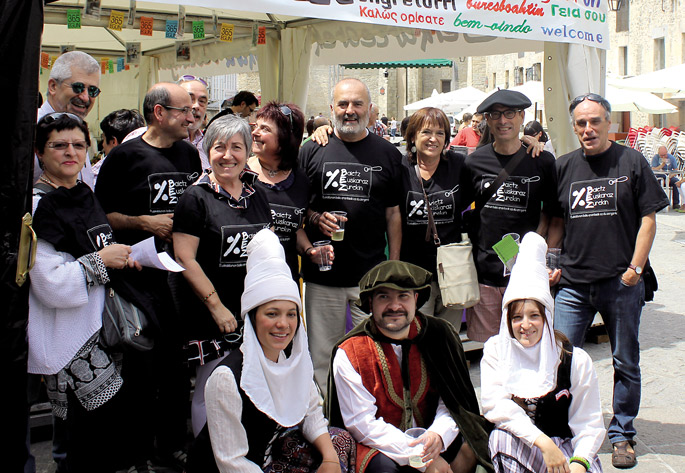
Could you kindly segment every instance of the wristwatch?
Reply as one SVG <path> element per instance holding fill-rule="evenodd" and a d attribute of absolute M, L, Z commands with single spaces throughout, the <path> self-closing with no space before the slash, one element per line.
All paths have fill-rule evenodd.
<path fill-rule="evenodd" d="M 641 276 L 643 271 L 643 268 L 639 266 L 637 266 L 631 263 L 630 265 L 629 263 L 629 268 L 634 270 L 638 276 Z"/>

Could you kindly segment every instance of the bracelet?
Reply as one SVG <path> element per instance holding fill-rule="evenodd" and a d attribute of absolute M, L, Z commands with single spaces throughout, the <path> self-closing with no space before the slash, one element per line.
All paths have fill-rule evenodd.
<path fill-rule="evenodd" d="M 213 295 L 216 294 L 216 290 L 215 289 L 202 299 L 203 304 L 204 303 L 206 303 L 209 298 Z"/>
<path fill-rule="evenodd" d="M 304 252 L 304 253 L 306 256 L 310 256 L 310 250 L 314 251 L 314 247 L 312 246 L 308 247 Z"/>
<path fill-rule="evenodd" d="M 310 216 L 309 220 L 310 224 L 314 225 L 318 225 L 319 220 L 321 216 L 321 213 L 317 212 L 313 212 Z"/>
<path fill-rule="evenodd" d="M 590 465 L 589 461 L 584 458 L 575 456 L 569 459 L 569 463 L 576 463 L 580 464 L 584 467 L 586 471 L 590 471 Z"/>

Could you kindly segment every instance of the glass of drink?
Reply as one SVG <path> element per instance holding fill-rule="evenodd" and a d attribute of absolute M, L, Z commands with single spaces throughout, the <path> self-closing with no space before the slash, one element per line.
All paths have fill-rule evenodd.
<path fill-rule="evenodd" d="M 334 230 L 331 237 L 333 241 L 343 241 L 344 237 L 345 222 L 347 221 L 347 213 L 343 211 L 332 211 L 331 214 L 335 216 L 339 229 Z"/>
<path fill-rule="evenodd" d="M 560 268 L 559 262 L 561 250 L 560 248 L 548 248 L 546 255 L 546 267 L 553 271 Z"/>
<path fill-rule="evenodd" d="M 320 257 L 319 267 L 319 271 L 329 271 L 332 267 L 330 257 L 329 248 L 325 248 L 331 245 L 331 240 L 322 240 L 313 243 L 313 246 L 319 251 Z"/>
<path fill-rule="evenodd" d="M 425 465 L 422 459 L 423 455 L 424 447 L 423 443 L 420 443 L 410 448 L 411 450 L 409 458 L 409 466 L 413 468 L 421 468 Z M 426 432 L 426 429 L 418 427 L 414 428 L 411 428 L 405 431 L 405 434 L 410 442 L 418 438 Z"/>

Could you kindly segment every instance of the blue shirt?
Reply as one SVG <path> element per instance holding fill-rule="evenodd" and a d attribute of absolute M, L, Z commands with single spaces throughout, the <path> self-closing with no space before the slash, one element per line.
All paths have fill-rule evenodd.
<path fill-rule="evenodd" d="M 674 171 L 678 170 L 678 164 L 674 156 L 667 154 L 669 161 L 660 171 Z M 661 163 L 660 156 L 657 154 L 652 158 L 651 165 L 652 168 L 658 167 Z"/>

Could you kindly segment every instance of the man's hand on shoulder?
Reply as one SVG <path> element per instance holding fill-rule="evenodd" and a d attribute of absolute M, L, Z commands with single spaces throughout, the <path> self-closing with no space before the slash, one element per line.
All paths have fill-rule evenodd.
<path fill-rule="evenodd" d="M 322 146 L 327 146 L 329 139 L 329 135 L 333 134 L 333 127 L 326 125 L 322 125 L 313 132 L 312 136 L 312 140 Z"/>

